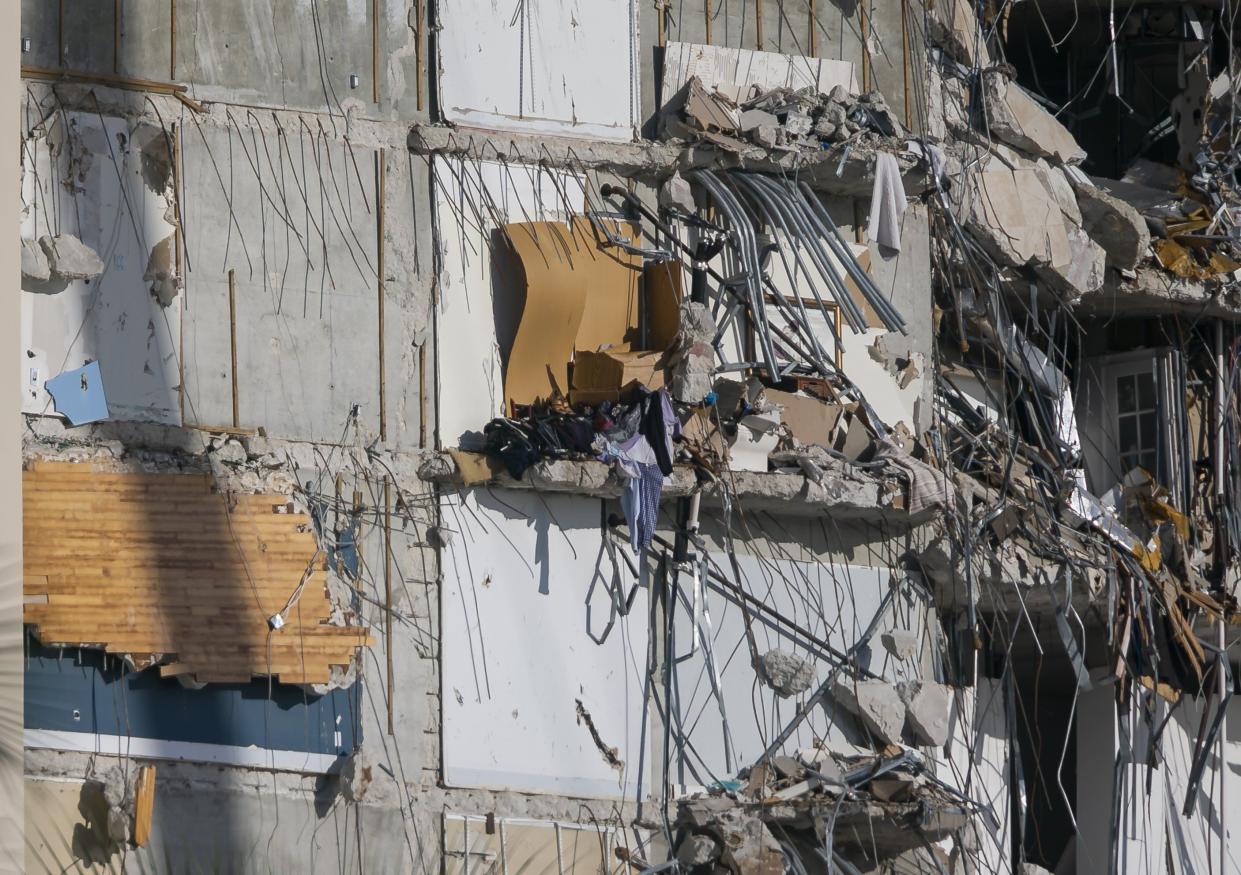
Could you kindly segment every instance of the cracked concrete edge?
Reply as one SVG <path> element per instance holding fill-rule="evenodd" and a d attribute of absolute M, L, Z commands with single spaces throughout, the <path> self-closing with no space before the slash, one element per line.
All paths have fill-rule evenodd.
<path fill-rule="evenodd" d="M 772 173 L 799 172 L 799 178 L 825 193 L 846 196 L 870 196 L 874 182 L 874 154 L 880 150 L 895 152 L 903 174 L 907 194 L 916 195 L 931 190 L 930 179 L 916 158 L 902 152 L 903 142 L 900 138 L 854 141 L 819 152 L 770 153 L 756 147 L 743 153 L 733 153 L 709 145 L 646 141 L 607 143 L 564 137 L 494 132 L 464 127 L 430 124 L 414 124 L 409 130 L 407 146 L 412 153 L 515 163 L 574 167 L 657 183 L 677 172 L 700 168 L 733 168 Z"/>
<path fill-rule="evenodd" d="M 881 521 L 891 525 L 917 526 L 934 518 L 934 512 L 910 514 L 900 505 L 906 489 L 897 480 L 852 476 L 844 472 L 830 472 L 822 484 L 816 484 L 800 473 L 787 473 L 738 471 L 726 473 L 728 491 L 739 505 L 748 510 L 773 510 L 784 516 L 802 516 L 828 513 L 838 518 L 862 521 Z M 543 460 L 527 470 L 520 480 L 504 471 L 497 474 L 485 484 L 497 488 L 569 494 L 595 498 L 620 499 L 624 486 L 607 463 L 591 460 Z M 419 476 L 425 481 L 442 486 L 465 488 L 451 455 L 442 453 L 431 457 L 419 468 Z M 662 500 L 666 501 L 689 496 L 698 484 L 692 466 L 678 464 L 663 489 Z M 717 482 L 705 485 L 703 494 L 708 503 L 718 502 L 725 485 Z"/>

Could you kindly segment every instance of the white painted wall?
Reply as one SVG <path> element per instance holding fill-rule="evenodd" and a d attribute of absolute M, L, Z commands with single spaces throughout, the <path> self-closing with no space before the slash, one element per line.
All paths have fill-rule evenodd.
<path fill-rule="evenodd" d="M 568 174 L 489 162 L 472 163 L 436 157 L 432 162 L 438 253 L 437 319 L 439 362 L 439 432 L 443 446 L 469 445 L 469 435 L 478 433 L 490 419 L 505 414 L 500 352 L 496 334 L 497 313 L 519 316 L 511 301 L 497 299 L 491 273 L 493 232 L 501 225 L 512 222 L 563 221 L 584 208 L 585 197 L 582 179 Z"/>
<path fill-rule="evenodd" d="M 447 120 L 472 127 L 628 141 L 634 137 L 639 111 L 638 73 L 638 20 L 636 0 L 522 0 L 516 3 L 493 0 L 456 0 L 439 6 L 438 16 L 442 27 L 437 33 L 441 108 Z"/>
<path fill-rule="evenodd" d="M 975 817 L 962 833 L 967 857 L 974 861 L 966 870 L 1006 875 L 1013 871 L 1011 858 L 1008 733 L 1004 689 L 999 681 L 980 677 L 975 687 L 959 689 L 955 692 L 948 744 L 934 756 L 936 776 L 987 808 L 990 813 Z M 1081 873 L 1107 870 L 1079 869 Z"/>
<path fill-rule="evenodd" d="M 62 233 L 76 235 L 97 252 L 106 269 L 96 280 L 72 282 L 54 295 L 22 291 L 20 367 L 23 387 L 23 413 L 53 413 L 54 407 L 43 386 L 48 379 L 98 359 L 112 418 L 180 424 L 179 373 L 181 298 L 165 309 L 153 298 L 143 278 L 151 249 L 174 230 L 165 218 L 169 203 L 143 183 L 141 151 L 134 143 L 133 129 L 127 120 L 70 111 L 49 122 L 58 153 L 52 156 L 47 136 L 23 141 L 21 237 L 30 240 Z"/>
<path fill-rule="evenodd" d="M 620 617 L 601 645 L 590 636 L 602 637 L 609 616 L 611 567 L 602 553 L 599 500 L 578 497 L 478 490 L 443 497 L 442 524 L 454 534 L 442 554 L 442 689 L 444 776 L 449 785 L 599 797 L 633 797 L 646 763 L 640 752 L 648 620 L 646 594 L 639 592 L 628 618 Z M 589 714 L 600 737 L 624 763 L 623 771 L 608 765 L 577 712 L 577 699 Z"/>
<path fill-rule="evenodd" d="M 752 626 L 759 654 L 775 649 L 810 657 L 817 668 L 814 684 L 804 695 L 783 700 L 755 679 L 741 607 L 716 589 L 704 589 L 696 612 L 693 583 L 682 576 L 675 626 L 677 663 L 676 674 L 683 728 L 693 749 L 686 749 L 683 760 L 674 757 L 674 782 L 689 787 L 733 776 L 740 767 L 752 764 L 775 736 L 785 728 L 801 705 L 828 676 L 828 663 L 812 654 L 798 635 L 751 607 Z M 753 545 L 737 545 L 742 588 L 771 609 L 843 652 L 864 634 L 888 589 L 889 569 L 839 563 L 798 561 L 769 550 L 748 554 L 739 551 Z M 900 662 L 889 655 L 880 642 L 880 633 L 893 627 L 919 629 L 926 653 L 925 612 L 922 604 L 898 597 L 897 604 L 884 610 L 869 648 L 861 654 L 861 665 L 893 681 L 924 677 L 923 658 Z M 811 713 L 783 748 L 788 752 L 812 746 L 816 738 L 857 743 L 848 717 L 842 722 L 829 703 Z M 727 554 L 714 551 L 710 558 L 726 577 L 733 578 Z M 725 756 L 724 716 L 727 720 L 733 758 L 731 771 Z M 707 656 L 713 660 L 721 696 L 715 696 Z M 695 645 L 692 617 L 699 617 L 700 641 Z"/>

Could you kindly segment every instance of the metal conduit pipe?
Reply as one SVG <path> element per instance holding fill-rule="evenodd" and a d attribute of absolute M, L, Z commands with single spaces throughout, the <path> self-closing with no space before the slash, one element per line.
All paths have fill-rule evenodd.
<path fill-rule="evenodd" d="M 903 318 L 883 296 L 871 277 L 857 264 L 840 231 L 812 190 L 804 181 L 796 185 L 801 192 L 803 201 L 809 206 L 811 215 L 817 219 L 829 240 L 829 244 L 834 240 L 836 251 L 840 253 L 842 263 L 869 302 L 891 330 L 898 330 L 902 333 L 907 333 Z M 789 187 L 793 188 L 793 183 L 789 182 Z"/>
<path fill-rule="evenodd" d="M 653 224 L 656 230 L 668 237 L 675 247 L 692 258 L 694 250 L 677 238 L 672 229 L 647 207 L 637 196 L 625 189 L 605 183 L 600 190 L 602 197 L 617 196 L 626 202 L 638 213 Z M 748 297 L 736 291 L 724 277 L 708 265 L 705 269 L 712 279 L 719 283 L 721 288 L 735 299 L 735 306 L 744 307 L 751 306 Z M 771 329 L 773 333 L 792 349 L 808 361 L 812 358 L 799 342 L 778 326 L 772 325 Z"/>
<path fill-rule="evenodd" d="M 793 238 L 782 218 L 772 213 L 768 200 L 760 190 L 744 177 L 735 177 L 735 182 L 743 189 L 748 189 L 748 195 L 767 223 L 774 228 L 778 226 L 789 240 Z M 799 330 L 810 343 L 812 349 L 816 354 L 815 365 L 825 374 L 827 370 L 826 362 L 827 355 L 818 338 L 810 328 L 809 318 L 800 294 L 794 294 L 793 300 L 801 318 L 799 323 L 790 327 Z M 787 274 L 791 279 L 794 275 L 783 247 L 777 244 L 775 248 Z M 822 303 L 812 282 L 808 282 L 822 310 Z M 801 271 L 805 271 L 805 267 L 799 258 L 794 254 L 795 261 Z M 783 294 L 777 288 L 773 296 L 778 300 L 783 299 Z M 829 319 L 828 324 L 835 328 Z"/>
<path fill-rule="evenodd" d="M 791 198 L 772 181 L 760 178 L 762 182 L 758 184 L 768 186 L 768 191 L 775 196 L 786 210 L 821 273 L 831 286 L 833 295 L 855 332 L 863 333 L 866 327 L 864 315 L 845 285 L 819 241 L 820 234 L 797 201 Z M 822 308 L 822 302 L 815 294 L 816 299 Z"/>
<path fill-rule="evenodd" d="M 709 170 L 698 170 L 691 174 L 692 178 L 697 179 L 710 193 L 741 239 L 739 250 L 747 267 L 750 281 L 749 285 L 752 309 L 759 339 L 771 378 L 778 382 L 782 377 L 770 338 L 767 321 L 762 299 L 761 266 L 758 259 L 758 248 L 751 223 L 742 206 Z"/>

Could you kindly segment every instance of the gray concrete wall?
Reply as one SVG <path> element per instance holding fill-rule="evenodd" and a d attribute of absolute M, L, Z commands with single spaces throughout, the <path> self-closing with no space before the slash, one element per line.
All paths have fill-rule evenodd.
<path fill-rule="evenodd" d="M 92 845 L 91 792 L 83 780 L 109 766 L 107 757 L 32 751 L 27 764 L 27 867 L 59 871 L 74 862 L 136 872 L 183 871 L 186 859 L 220 871 L 441 871 L 442 812 L 578 821 L 632 816 L 595 800 L 443 788 L 441 775 L 439 566 L 429 529 L 440 524 L 429 491 L 414 475 L 422 450 L 436 442 L 435 253 L 428 160 L 404 150 L 409 122 L 425 116 L 417 109 L 413 0 L 380 0 L 380 102 L 373 102 L 372 3 L 124 0 L 117 44 L 113 0 L 68 0 L 62 35 L 55 1 L 22 0 L 23 32 L 33 41 L 26 65 L 76 70 L 188 83 L 192 96 L 212 103 L 201 116 L 169 97 L 28 82 L 41 112 L 26 115 L 32 121 L 66 106 L 166 127 L 180 142 L 180 198 L 185 234 L 185 285 L 178 299 L 186 423 L 230 425 L 233 401 L 228 276 L 235 276 L 239 425 L 263 430 L 277 452 L 289 454 L 299 483 L 340 471 L 373 509 L 382 503 L 382 475 L 393 473 L 408 510 L 394 515 L 392 636 L 386 634 L 383 533 L 376 517 L 366 531 L 363 620 L 377 641 L 363 653 L 361 726 L 365 749 L 377 764 L 372 790 L 360 805 L 344 802 L 336 779 L 263 770 L 160 763 L 153 843 L 120 858 Z M 845 524 L 829 535 L 819 522 L 802 520 L 760 535 L 808 557 L 865 565 L 890 565 L 912 536 Z M 198 431 L 115 423 L 67 434 L 48 419 L 34 419 L 38 447 L 81 453 L 73 442 L 110 443 L 123 454 L 183 454 L 201 464 L 208 448 Z M 926 239 L 911 225 L 907 251 L 898 262 L 876 264 L 876 280 L 903 313 L 929 310 Z M 764 49 L 808 53 L 810 22 L 805 0 L 767 1 L 764 8 Z M 816 39 L 820 57 L 861 58 L 855 16 L 830 0 L 819 0 Z M 757 34 L 750 0 L 715 0 L 712 42 L 753 48 Z M 649 3 L 642 3 L 644 112 L 654 109 L 654 25 Z M 704 41 L 707 20 L 686 5 L 667 39 Z M 930 323 L 911 317 L 911 344 L 930 353 Z M 846 227 L 856 220 L 850 203 L 834 206 Z M 359 410 L 357 428 L 345 428 L 354 404 Z M 878 72 L 885 92 L 893 75 Z M 381 159 L 385 192 L 379 198 Z"/>

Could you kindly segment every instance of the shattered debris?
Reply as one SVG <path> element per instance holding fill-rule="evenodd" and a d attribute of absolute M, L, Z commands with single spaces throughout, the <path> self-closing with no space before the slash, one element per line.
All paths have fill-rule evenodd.
<path fill-rule="evenodd" d="M 47 259 L 51 275 L 57 279 L 66 281 L 91 280 L 101 276 L 104 270 L 104 264 L 94 250 L 81 241 L 78 237 L 68 234 L 55 236 L 45 236 L 38 241 Z"/>

